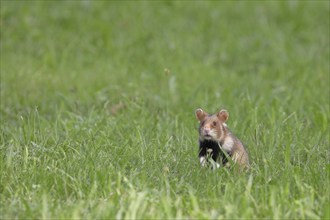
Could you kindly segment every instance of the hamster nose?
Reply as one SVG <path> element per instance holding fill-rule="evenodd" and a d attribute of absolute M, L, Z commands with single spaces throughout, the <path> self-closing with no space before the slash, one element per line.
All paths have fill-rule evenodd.
<path fill-rule="evenodd" d="M 203 129 L 205 134 L 209 134 L 210 132 L 210 128 L 205 128 Z"/>

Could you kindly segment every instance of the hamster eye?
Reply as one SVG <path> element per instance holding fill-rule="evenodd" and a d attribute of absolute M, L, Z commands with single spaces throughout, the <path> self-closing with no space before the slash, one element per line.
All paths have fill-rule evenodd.
<path fill-rule="evenodd" d="M 213 121 L 213 126 L 216 126 L 217 124 L 217 122 L 215 121 Z"/>

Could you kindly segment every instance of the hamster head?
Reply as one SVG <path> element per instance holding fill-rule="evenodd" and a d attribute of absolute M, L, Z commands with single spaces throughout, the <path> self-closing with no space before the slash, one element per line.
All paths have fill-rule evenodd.
<path fill-rule="evenodd" d="M 224 138 L 225 133 L 224 135 L 226 124 L 225 123 L 228 119 L 229 115 L 228 111 L 224 110 L 219 111 L 217 114 L 210 115 L 201 109 L 200 108 L 196 110 L 196 116 L 199 122 L 199 137 L 201 141 L 206 140 L 220 141 L 220 140 Z"/>

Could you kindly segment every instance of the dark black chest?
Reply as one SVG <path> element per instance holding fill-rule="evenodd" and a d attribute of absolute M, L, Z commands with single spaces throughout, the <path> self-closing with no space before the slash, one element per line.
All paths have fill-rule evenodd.
<path fill-rule="evenodd" d="M 220 148 L 221 144 L 221 143 L 210 140 L 202 140 L 204 141 L 199 141 L 200 149 L 199 153 L 199 157 L 210 157 L 215 161 L 221 161 L 223 165 L 228 162 L 227 158 L 226 157 Z"/>

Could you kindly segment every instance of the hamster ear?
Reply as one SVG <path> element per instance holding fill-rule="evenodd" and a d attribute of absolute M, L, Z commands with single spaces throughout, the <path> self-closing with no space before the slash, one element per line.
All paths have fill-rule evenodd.
<path fill-rule="evenodd" d="M 217 113 L 217 116 L 220 121 L 225 122 L 228 120 L 229 116 L 229 114 L 227 110 L 221 110 L 221 111 Z"/>
<path fill-rule="evenodd" d="M 208 114 L 205 112 L 200 108 L 198 109 L 197 109 L 195 113 L 197 118 L 199 121 L 203 121 Z"/>

